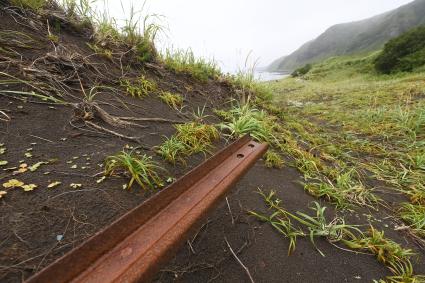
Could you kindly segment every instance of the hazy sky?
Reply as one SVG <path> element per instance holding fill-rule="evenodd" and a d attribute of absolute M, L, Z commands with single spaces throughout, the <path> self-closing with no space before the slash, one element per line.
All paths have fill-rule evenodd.
<path fill-rule="evenodd" d="M 262 0 L 147 0 L 145 12 L 159 14 L 164 16 L 163 23 L 167 28 L 166 37 L 162 36 L 158 46 L 173 46 L 179 48 L 191 48 L 197 56 L 214 57 L 225 71 L 231 71 L 244 66 L 246 56 L 252 51 L 251 62 L 255 59 L 259 59 L 259 65 L 264 66 L 280 56 L 289 54 L 305 42 L 314 38 L 334 24 L 359 20 L 393 9 L 413 0 Z M 110 13 L 118 18 L 123 18 L 123 13 L 119 0 L 109 0 Z M 132 2 L 136 7 L 140 7 L 143 1 L 121 0 L 124 7 L 129 7 Z"/>

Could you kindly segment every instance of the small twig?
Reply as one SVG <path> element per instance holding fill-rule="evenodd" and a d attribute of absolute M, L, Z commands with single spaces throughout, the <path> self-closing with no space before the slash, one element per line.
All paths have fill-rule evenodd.
<path fill-rule="evenodd" d="M 193 254 L 197 254 L 196 253 L 192 245 L 191 246 L 191 241 L 189 240 L 187 240 L 187 244 L 188 244 L 190 249 Z"/>
<path fill-rule="evenodd" d="M 238 257 L 234 251 L 233 250 L 228 241 L 226 237 L 225 236 L 225 241 L 230 251 L 235 258 L 238 262 L 243 268 L 246 272 L 251 282 L 251 283 L 255 283 L 251 275 L 249 270 L 242 262 Z"/>
<path fill-rule="evenodd" d="M 233 226 L 234 224 L 234 219 L 230 206 L 227 196 L 226 199 L 225 197 L 226 201 L 231 218 L 232 224 Z"/>
<path fill-rule="evenodd" d="M 35 135 L 29 134 L 29 136 L 39 139 L 45 141 L 52 143 L 55 143 L 53 141 L 40 137 Z"/>
<path fill-rule="evenodd" d="M 4 118 L 0 118 L 0 121 L 11 121 L 10 115 L 9 117 L 4 111 L 0 111 L 0 114 L 4 116 L 5 117 L 6 117 L 6 119 Z"/>
<path fill-rule="evenodd" d="M 212 222 L 212 221 L 208 219 L 206 223 L 205 223 L 201 226 L 193 237 L 191 241 L 193 243 L 196 239 L 199 234 L 203 229 L 205 227 L 211 222 Z"/>

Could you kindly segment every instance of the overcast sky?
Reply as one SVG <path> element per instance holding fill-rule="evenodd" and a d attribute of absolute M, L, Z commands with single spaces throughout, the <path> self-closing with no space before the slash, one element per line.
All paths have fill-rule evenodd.
<path fill-rule="evenodd" d="M 318 36 L 329 27 L 334 24 L 364 19 L 398 7 L 413 1 L 411 0 L 266 0 L 147 0 L 145 12 L 159 14 L 164 16 L 162 23 L 167 26 L 166 37 L 162 36 L 159 46 L 173 46 L 177 48 L 191 48 L 197 56 L 214 57 L 225 71 L 233 71 L 244 66 L 246 56 L 252 51 L 251 62 L 255 59 L 259 59 L 259 65 L 264 66 L 280 56 L 290 54 L 305 42 Z M 118 18 L 123 18 L 123 13 L 119 0 L 109 0 L 110 13 Z M 121 0 L 124 7 L 129 7 L 132 2 L 139 8 L 144 1 Z"/>

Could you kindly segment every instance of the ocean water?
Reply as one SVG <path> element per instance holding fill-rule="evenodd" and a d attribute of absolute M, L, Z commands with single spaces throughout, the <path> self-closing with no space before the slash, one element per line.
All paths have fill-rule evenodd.
<path fill-rule="evenodd" d="M 256 79 L 260 81 L 266 81 L 279 80 L 288 77 L 289 75 L 288 73 L 272 72 L 260 71 L 256 71 L 254 74 Z"/>

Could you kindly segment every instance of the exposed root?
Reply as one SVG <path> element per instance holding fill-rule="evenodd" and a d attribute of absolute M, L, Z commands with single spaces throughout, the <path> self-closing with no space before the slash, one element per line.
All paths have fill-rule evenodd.
<path fill-rule="evenodd" d="M 0 121 L 4 121 L 7 122 L 11 121 L 10 115 L 9 117 L 4 111 L 0 111 Z"/>
<path fill-rule="evenodd" d="M 119 119 L 127 121 L 136 121 L 153 122 L 164 123 L 183 124 L 187 122 L 180 120 L 175 120 L 160 118 L 147 118 L 129 117 L 119 117 Z"/>
<path fill-rule="evenodd" d="M 118 117 L 113 116 L 108 113 L 103 109 L 95 102 L 90 102 L 84 101 L 80 103 L 73 104 L 75 111 L 75 116 L 79 119 L 86 121 L 91 120 L 95 118 L 99 118 L 100 119 L 109 125 L 113 127 L 118 127 L 123 128 L 131 126 L 136 126 L 142 128 L 147 128 L 147 126 L 143 126 L 135 123 L 126 121 Z"/>
<path fill-rule="evenodd" d="M 118 137 L 124 139 L 128 140 L 141 144 L 140 138 L 136 137 L 127 136 L 116 132 L 100 126 L 90 121 L 85 121 L 86 125 L 90 126 L 96 129 Z M 151 147 L 143 146 L 138 146 L 141 148 L 147 150 L 152 150 L 152 148 Z"/>

